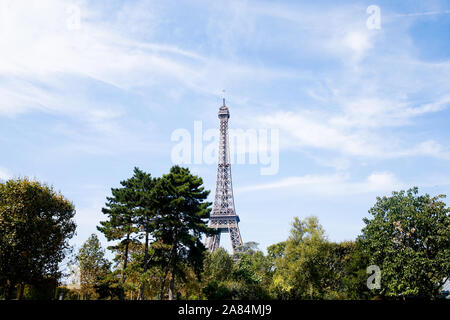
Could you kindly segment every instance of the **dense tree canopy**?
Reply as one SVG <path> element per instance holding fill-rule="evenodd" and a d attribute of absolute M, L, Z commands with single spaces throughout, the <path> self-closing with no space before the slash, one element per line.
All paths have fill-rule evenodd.
<path fill-rule="evenodd" d="M 366 225 L 363 229 L 359 241 L 369 257 L 370 264 L 377 265 L 381 270 L 381 285 L 380 294 L 391 297 L 412 295 L 432 298 L 437 296 L 444 283 L 450 276 L 450 210 L 442 200 L 443 194 L 432 198 L 429 194 L 419 195 L 416 187 L 407 191 L 395 192 L 389 197 L 377 198 L 377 202 L 369 211 L 372 216 L 371 219 L 363 219 Z"/>
<path fill-rule="evenodd" d="M 75 255 L 79 274 L 80 286 L 58 288 L 59 297 L 70 299 L 308 299 L 394 299 L 413 297 L 433 299 L 439 297 L 443 284 L 450 277 L 450 210 L 443 201 L 443 196 L 419 195 L 417 188 L 393 193 L 388 197 L 380 197 L 369 211 L 371 217 L 364 219 L 365 226 L 356 241 L 333 242 L 329 240 L 317 217 L 294 218 L 290 234 L 286 240 L 269 246 L 266 253 L 260 250 L 256 242 L 246 242 L 235 255 L 221 248 L 212 253 L 206 250 L 202 239 L 217 232 L 207 227 L 211 203 L 206 200 L 210 192 L 205 190 L 202 179 L 185 168 L 173 166 L 168 173 L 156 178 L 138 168 L 134 169 L 133 176 L 121 182 L 121 187 L 111 189 L 112 194 L 102 211 L 108 218 L 97 228 L 114 244 L 108 248 L 114 253 L 113 264 L 108 261 L 96 235 L 92 234 Z M 68 241 L 75 233 L 75 224 L 72 219 L 75 213 L 73 204 L 49 187 L 27 179 L 19 179 L 0 183 L 0 289 L 4 298 L 10 299 L 17 290 L 19 298 L 40 299 L 53 299 L 61 275 L 60 264 L 66 256 L 69 248 Z M 370 286 L 371 270 L 380 270 L 380 286 Z"/>
<path fill-rule="evenodd" d="M 109 197 L 106 206 L 103 211 L 110 219 L 102 222 L 98 229 L 105 234 L 108 240 L 121 240 L 115 248 L 117 253 L 123 253 L 122 264 L 122 283 L 125 284 L 126 273 L 134 274 L 128 266 L 130 244 L 143 238 L 144 243 L 142 256 L 136 255 L 136 259 L 141 261 L 140 265 L 133 264 L 133 269 L 139 268 L 144 276 L 140 278 L 141 285 L 139 295 L 140 299 L 144 299 L 146 290 L 145 285 L 152 277 L 148 274 L 148 270 L 156 271 L 154 267 L 159 267 L 160 287 L 159 297 L 165 298 L 167 287 L 169 300 L 174 298 L 175 281 L 177 277 L 181 280 L 185 280 L 187 265 L 198 278 L 203 270 L 203 254 L 206 249 L 201 240 L 202 236 L 212 234 L 212 230 L 207 227 L 211 204 L 205 200 L 210 192 L 204 189 L 202 179 L 190 173 L 188 169 L 175 166 L 168 173 L 157 179 L 135 167 L 133 177 L 121 182 L 122 188 L 112 189 L 113 197 Z"/>
<path fill-rule="evenodd" d="M 272 286 L 274 290 L 279 298 L 322 298 L 323 295 L 321 283 L 326 275 L 327 271 L 324 267 L 324 263 L 327 256 L 327 242 L 323 228 L 319 223 L 317 217 L 311 217 L 301 220 L 296 217 L 292 225 L 291 234 L 285 244 L 284 252 L 275 261 L 275 272 Z"/>
<path fill-rule="evenodd" d="M 75 214 L 74 205 L 66 199 L 59 193 L 55 192 L 52 187 L 25 178 L 25 179 L 10 180 L 0 184 L 0 285 L 5 287 L 5 298 L 10 298 L 11 291 L 16 284 L 20 284 L 19 298 L 21 298 L 25 284 L 41 283 L 46 278 L 59 279 L 61 275 L 59 265 L 65 257 L 69 248 L 68 240 L 74 235 L 76 226 L 72 219 Z"/>

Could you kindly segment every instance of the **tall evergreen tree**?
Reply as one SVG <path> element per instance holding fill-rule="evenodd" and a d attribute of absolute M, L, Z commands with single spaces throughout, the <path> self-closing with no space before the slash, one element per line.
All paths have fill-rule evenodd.
<path fill-rule="evenodd" d="M 141 233 L 143 233 L 144 243 L 143 266 L 142 265 L 144 276 L 149 268 L 150 261 L 154 255 L 149 256 L 149 251 L 150 245 L 149 243 L 151 235 L 155 227 L 154 218 L 158 212 L 158 193 L 155 187 L 158 179 L 153 179 L 151 175 L 139 170 L 135 170 L 135 175 L 131 180 L 132 187 L 135 193 L 136 205 L 136 222 Z M 145 280 L 143 280 L 140 287 L 139 297 L 140 301 L 145 299 Z"/>
<path fill-rule="evenodd" d="M 143 274 L 147 272 L 151 258 L 148 254 L 153 231 L 155 227 L 154 218 L 158 211 L 158 192 L 155 186 L 158 180 L 151 177 L 151 175 L 143 171 L 138 168 L 134 168 L 134 175 L 130 178 L 121 182 L 122 188 L 116 189 L 112 189 L 113 197 L 108 198 L 107 208 L 103 208 L 103 212 L 109 216 L 109 221 L 100 222 L 102 226 L 97 228 L 107 236 L 108 240 L 121 240 L 119 247 L 124 250 L 117 250 L 118 253 L 123 252 L 122 275 L 122 283 L 125 284 L 125 278 L 129 257 L 129 248 L 131 241 L 137 241 L 144 238 L 143 255 Z M 145 287 L 145 281 L 142 281 L 139 294 L 139 299 L 144 299 Z"/>
<path fill-rule="evenodd" d="M 136 181 L 140 179 L 144 174 L 139 168 L 134 168 L 134 175 L 132 178 L 119 182 L 123 186 L 120 188 L 111 188 L 112 197 L 107 197 L 107 202 L 102 210 L 103 213 L 108 216 L 108 220 L 100 222 L 101 226 L 98 226 L 97 229 L 104 234 L 108 241 L 120 240 L 116 248 L 123 248 L 122 271 L 122 284 L 125 284 L 125 270 L 126 270 L 129 257 L 129 245 L 138 231 L 137 221 L 139 214 L 139 195 L 136 191 Z M 123 294 L 121 298 L 123 299 Z"/>
<path fill-rule="evenodd" d="M 199 278 L 203 268 L 203 254 L 206 249 L 201 240 L 202 235 L 211 235 L 216 232 L 209 228 L 205 220 L 209 218 L 211 203 L 205 201 L 210 192 L 203 188 L 203 182 L 201 178 L 190 173 L 189 169 L 176 166 L 171 168 L 170 173 L 165 175 L 159 180 L 157 188 L 160 199 L 159 202 L 159 214 L 155 217 L 154 224 L 155 228 L 153 235 L 155 240 L 169 246 L 169 249 L 161 252 L 166 263 L 161 281 L 161 298 L 164 298 L 164 291 L 167 278 L 169 276 L 169 299 L 173 299 L 175 294 L 174 290 L 175 278 L 178 277 L 183 280 L 185 276 L 185 270 L 184 265 L 189 264 Z"/>

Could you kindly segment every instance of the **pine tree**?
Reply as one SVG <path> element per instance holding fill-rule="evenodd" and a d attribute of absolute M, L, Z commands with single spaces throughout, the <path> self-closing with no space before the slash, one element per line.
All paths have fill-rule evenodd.
<path fill-rule="evenodd" d="M 141 233 L 143 233 L 144 241 L 144 250 L 143 273 L 146 274 L 151 260 L 153 256 L 149 257 L 149 243 L 151 235 L 155 227 L 154 218 L 158 211 L 157 208 L 158 202 L 157 191 L 155 187 L 158 180 L 151 177 L 151 175 L 139 170 L 135 170 L 135 175 L 131 180 L 131 185 L 135 193 L 136 205 L 136 222 Z M 142 281 L 139 294 L 139 300 L 145 300 L 145 281 Z"/>
<path fill-rule="evenodd" d="M 212 235 L 215 231 L 207 227 L 205 219 L 209 218 L 211 202 L 205 202 L 210 192 L 204 189 L 202 179 L 190 173 L 189 169 L 177 166 L 171 167 L 170 174 L 164 175 L 159 181 L 157 187 L 159 198 L 159 213 L 154 219 L 154 228 L 153 236 L 155 240 L 169 246 L 169 249 L 161 252 L 165 263 L 161 284 L 161 300 L 164 296 L 165 282 L 169 276 L 169 299 L 172 300 L 174 296 L 174 285 L 177 275 L 182 281 L 185 277 L 186 264 L 190 266 L 198 277 L 203 269 L 203 254 L 206 249 L 201 240 L 202 235 Z"/>
<path fill-rule="evenodd" d="M 137 180 L 141 179 L 145 174 L 139 168 L 134 168 L 134 175 L 132 178 L 119 182 L 123 186 L 120 188 L 111 188 L 112 197 L 107 197 L 107 202 L 102 210 L 103 213 L 108 216 L 108 220 L 100 222 L 101 226 L 98 226 L 97 229 L 104 234 L 108 241 L 120 240 L 115 249 L 123 249 L 124 252 L 122 261 L 122 284 L 125 284 L 125 271 L 127 267 L 129 252 L 129 245 L 138 231 L 137 220 L 139 216 L 139 196 L 136 190 Z M 123 293 L 121 297 L 123 300 Z"/>

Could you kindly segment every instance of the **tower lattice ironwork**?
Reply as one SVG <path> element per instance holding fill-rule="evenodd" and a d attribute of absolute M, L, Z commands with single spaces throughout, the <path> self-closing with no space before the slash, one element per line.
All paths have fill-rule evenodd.
<path fill-rule="evenodd" d="M 231 242 L 233 254 L 240 249 L 237 249 L 243 244 L 238 224 L 240 220 L 235 211 L 232 183 L 228 131 L 228 120 L 230 116 L 229 110 L 225 103 L 225 99 L 223 99 L 223 104 L 220 108 L 218 114 L 220 121 L 220 131 L 216 189 L 214 203 L 212 212 L 210 216 L 209 227 L 221 230 L 218 234 L 208 238 L 206 243 L 209 250 L 213 252 L 220 246 L 220 237 L 221 233 L 229 233 Z"/>

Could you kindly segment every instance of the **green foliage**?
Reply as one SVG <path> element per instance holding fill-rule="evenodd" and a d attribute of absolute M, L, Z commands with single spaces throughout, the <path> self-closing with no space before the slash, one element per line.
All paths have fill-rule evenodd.
<path fill-rule="evenodd" d="M 223 283 L 219 283 L 216 281 L 212 281 L 207 283 L 205 287 L 202 290 L 202 292 L 208 300 L 232 300 L 235 295 L 235 292 L 229 288 L 229 286 Z"/>
<path fill-rule="evenodd" d="M 120 240 L 118 244 L 111 248 L 123 254 L 119 259 L 121 264 L 122 274 L 122 285 L 125 285 L 127 264 L 129 259 L 129 247 L 133 242 L 137 242 L 137 238 L 142 238 L 142 231 L 145 235 L 145 253 L 148 249 L 148 235 L 154 227 L 152 218 L 156 213 L 155 201 L 156 193 L 154 186 L 156 180 L 152 178 L 150 174 L 146 173 L 135 167 L 134 174 L 131 178 L 120 182 L 122 188 L 111 188 L 112 196 L 107 198 L 106 208 L 101 209 L 103 213 L 108 216 L 108 220 L 100 222 L 101 225 L 96 228 L 102 232 L 109 241 L 116 240 Z M 144 263 L 144 269 L 147 270 L 147 258 Z"/>
<path fill-rule="evenodd" d="M 271 268 L 270 262 L 264 254 L 260 251 L 252 251 L 254 250 L 241 254 L 234 266 L 233 275 L 233 279 L 234 299 L 251 299 L 253 300 L 258 299 L 267 299 L 271 297 L 268 290 L 272 275 L 270 270 Z"/>
<path fill-rule="evenodd" d="M 269 256 L 273 264 L 274 275 L 271 289 L 275 296 L 281 299 L 344 299 L 349 297 L 347 284 L 349 275 L 346 268 L 355 249 L 354 242 L 331 243 L 327 239 L 323 229 L 316 217 L 308 217 L 303 220 L 295 218 L 293 223 L 290 237 L 287 241 L 268 247 Z"/>
<path fill-rule="evenodd" d="M 95 291 L 97 295 L 97 299 L 104 300 L 117 300 L 124 296 L 123 286 L 119 278 L 119 272 L 110 272 L 97 282 L 94 287 Z"/>
<path fill-rule="evenodd" d="M 418 196 L 418 188 L 412 188 L 407 191 L 393 192 L 391 197 L 378 197 L 375 205 L 369 211 L 373 219 L 363 219 L 366 225 L 363 229 L 359 240 L 369 258 L 370 264 L 378 265 L 381 270 L 381 288 L 379 294 L 392 297 L 412 295 L 433 298 L 437 296 L 444 282 L 450 275 L 450 210 L 441 199 L 446 196 L 440 195 L 432 198 L 427 194 Z"/>
<path fill-rule="evenodd" d="M 344 266 L 344 276 L 342 280 L 343 287 L 346 295 L 346 298 L 354 300 L 363 299 L 368 299 L 372 297 L 374 293 L 368 289 L 367 284 L 368 275 L 366 271 L 368 266 L 370 265 L 368 256 L 361 246 L 361 244 L 358 240 L 354 245 L 348 257 L 348 259 Z"/>
<path fill-rule="evenodd" d="M 61 275 L 59 264 L 65 257 L 70 247 L 67 241 L 74 235 L 76 226 L 72 219 L 75 213 L 73 204 L 51 188 L 36 181 L 33 181 L 26 179 L 9 180 L 0 184 L 0 284 L 6 287 L 5 292 L 6 299 L 11 298 L 10 294 L 17 283 L 21 284 L 18 297 L 21 298 L 26 284 L 37 285 L 47 278 L 58 279 Z"/>
<path fill-rule="evenodd" d="M 271 279 L 271 264 L 269 258 L 265 256 L 262 252 L 257 250 L 257 243 L 253 242 L 248 242 L 243 245 L 238 256 L 231 257 L 224 249 L 220 248 L 213 253 L 208 253 L 205 258 L 205 270 L 202 276 L 204 286 L 202 291 L 207 299 L 266 299 L 271 298 L 268 289 Z"/>
<path fill-rule="evenodd" d="M 280 298 L 290 298 L 294 299 L 299 298 L 307 298 L 314 299 L 322 296 L 322 289 L 319 284 L 323 274 L 320 262 L 324 260 L 326 255 L 325 247 L 326 241 L 323 229 L 318 222 L 317 217 L 309 217 L 302 221 L 296 217 L 292 225 L 291 234 L 285 244 L 284 251 L 282 255 L 278 251 L 278 257 L 275 258 L 275 271 L 273 279 L 272 288 L 273 292 Z"/>
<path fill-rule="evenodd" d="M 143 272 L 143 245 L 136 238 L 132 241 L 130 241 L 127 247 L 121 246 L 109 247 L 115 254 L 113 259 L 115 267 L 116 267 L 112 274 L 108 275 L 107 281 L 103 284 L 107 286 L 102 289 L 111 289 L 111 292 L 117 292 L 121 293 L 120 299 L 129 299 L 136 298 L 138 295 L 139 288 L 142 283 L 141 281 L 141 275 Z M 124 251 L 128 250 L 127 264 L 125 268 L 123 266 Z"/>
<path fill-rule="evenodd" d="M 232 257 L 228 254 L 226 250 L 222 248 L 219 248 L 213 253 L 206 252 L 205 257 L 205 270 L 203 273 L 202 278 L 207 282 L 213 281 L 220 282 L 225 282 L 230 279 L 233 270 L 234 262 Z"/>
<path fill-rule="evenodd" d="M 450 277 L 450 211 L 442 200 L 443 196 L 418 195 L 418 188 L 393 193 L 390 197 L 377 198 L 377 203 L 368 211 L 373 217 L 364 220 L 365 226 L 356 241 L 330 242 L 316 217 L 294 218 L 288 240 L 267 247 L 267 255 L 259 251 L 257 242 L 245 242 L 233 256 L 220 248 L 213 253 L 208 252 L 200 239 L 218 232 L 207 227 L 211 203 L 206 201 L 209 194 L 204 188 L 202 179 L 185 168 L 174 166 L 169 173 L 157 179 L 135 167 L 132 177 L 121 182 L 121 187 L 111 189 L 112 194 L 102 211 L 107 217 L 98 228 L 108 240 L 117 242 L 110 248 L 115 253 L 113 270 L 96 235 L 92 234 L 76 254 L 75 259 L 80 275 L 80 288 L 57 287 L 61 273 L 58 266 L 69 250 L 68 242 L 75 230 L 73 205 L 50 187 L 26 179 L 12 180 L 0 184 L 0 289 L 4 298 L 47 299 L 188 299 L 363 299 L 421 296 L 433 299 L 438 297 L 443 284 Z M 366 286 L 369 275 L 365 272 L 370 264 L 381 268 L 381 289 L 371 290 Z"/>
<path fill-rule="evenodd" d="M 55 291 L 55 295 L 54 299 L 57 300 L 79 300 L 80 297 L 79 292 L 78 290 L 74 290 L 64 286 L 59 286 L 61 287 L 57 287 Z"/>
<path fill-rule="evenodd" d="M 234 267 L 234 261 L 231 255 L 227 253 L 225 249 L 219 248 L 213 253 L 206 252 L 204 261 L 204 271 L 202 275 L 203 284 L 202 293 L 207 300 L 232 299 L 234 294 L 233 290 L 231 289 L 231 285 Z"/>
<path fill-rule="evenodd" d="M 105 257 L 105 253 L 98 238 L 95 234 L 92 234 L 79 250 L 78 254 L 76 255 L 75 260 L 77 262 L 80 276 L 80 291 L 82 299 L 93 299 L 98 298 L 98 294 L 96 292 L 95 287 L 99 285 L 101 281 L 110 271 L 110 262 Z"/>
<path fill-rule="evenodd" d="M 285 241 L 269 246 L 267 249 L 269 258 L 273 260 L 271 261 L 275 261 L 277 259 L 284 257 L 284 254 L 286 246 L 286 242 Z"/>
<path fill-rule="evenodd" d="M 169 298 L 174 298 L 175 282 L 176 277 L 183 282 L 188 272 L 192 270 L 198 278 L 203 270 L 203 254 L 206 249 L 201 241 L 201 236 L 213 234 L 213 230 L 208 228 L 206 222 L 210 212 L 210 203 L 205 201 L 210 191 L 204 190 L 202 178 L 191 174 L 188 169 L 174 166 L 169 173 L 156 179 L 135 167 L 133 177 L 121 182 L 122 188 L 112 189 L 113 197 L 109 197 L 106 206 L 103 211 L 110 219 L 102 222 L 98 229 L 105 234 L 108 240 L 120 240 L 119 245 L 110 248 L 122 255 L 117 256 L 122 273 L 122 281 L 123 289 L 133 295 L 135 291 L 139 290 L 138 297 L 142 300 L 148 290 L 153 297 L 157 279 L 160 285 L 160 297 L 165 298 L 166 280 L 169 279 Z M 133 246 L 139 249 L 135 252 L 131 252 Z M 144 245 L 141 246 L 140 239 L 144 239 Z M 125 280 L 128 276 L 130 281 Z"/>
<path fill-rule="evenodd" d="M 321 269 L 321 277 L 319 286 L 321 287 L 321 297 L 324 299 L 339 299 L 358 298 L 355 296 L 351 297 L 349 287 L 346 286 L 349 277 L 351 277 L 348 272 L 347 268 L 356 250 L 355 243 L 351 241 L 337 243 L 327 242 L 324 245 L 324 254 L 323 259 L 319 262 Z M 366 284 L 366 278 L 362 279 L 358 278 L 359 283 Z M 357 264 L 358 268 L 364 268 L 366 265 Z"/>
<path fill-rule="evenodd" d="M 50 277 L 46 277 L 35 282 L 31 285 L 25 285 L 24 291 L 23 298 L 27 300 L 51 300 L 55 298 L 56 288 L 57 290 L 58 281 L 54 278 Z"/>

